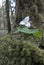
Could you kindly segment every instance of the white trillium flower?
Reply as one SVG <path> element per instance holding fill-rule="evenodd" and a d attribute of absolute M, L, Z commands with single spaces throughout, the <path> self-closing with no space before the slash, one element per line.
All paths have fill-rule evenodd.
<path fill-rule="evenodd" d="M 28 28 L 32 27 L 31 26 L 30 21 L 28 20 L 30 20 L 29 16 L 28 16 L 24 18 L 23 21 L 20 22 L 20 25 L 24 25 Z"/>

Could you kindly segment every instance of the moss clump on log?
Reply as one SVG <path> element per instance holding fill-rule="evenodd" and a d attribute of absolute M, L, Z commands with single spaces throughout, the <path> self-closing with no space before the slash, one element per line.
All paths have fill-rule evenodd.
<path fill-rule="evenodd" d="M 36 46 L 36 43 L 34 44 L 29 41 L 28 36 L 25 40 L 24 35 L 18 33 L 18 34 L 13 33 L 7 36 L 3 39 L 0 40 L 0 65 L 44 65 L 44 50 L 43 50 L 37 47 L 39 46 Z"/>

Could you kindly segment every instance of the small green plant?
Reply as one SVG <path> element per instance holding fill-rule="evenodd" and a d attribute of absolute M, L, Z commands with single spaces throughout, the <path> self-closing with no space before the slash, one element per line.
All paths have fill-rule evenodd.
<path fill-rule="evenodd" d="M 27 16 L 20 22 L 20 26 L 25 26 L 25 28 L 17 28 L 17 32 L 20 32 L 25 33 L 30 35 L 31 34 L 36 37 L 39 38 L 43 37 L 42 36 L 42 32 L 38 29 L 30 29 L 31 25 L 30 21 L 30 17 L 28 16 Z"/>

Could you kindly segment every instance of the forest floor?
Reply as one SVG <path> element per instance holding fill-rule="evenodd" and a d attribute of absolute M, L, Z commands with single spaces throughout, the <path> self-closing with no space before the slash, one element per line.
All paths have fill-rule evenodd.
<path fill-rule="evenodd" d="M 0 30 L 0 38 L 1 38 L 7 34 L 7 30 Z"/>

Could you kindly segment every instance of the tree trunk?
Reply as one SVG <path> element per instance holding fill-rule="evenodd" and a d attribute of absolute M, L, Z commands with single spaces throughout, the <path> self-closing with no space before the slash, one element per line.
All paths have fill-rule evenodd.
<path fill-rule="evenodd" d="M 8 33 L 12 32 L 11 31 L 11 26 L 10 22 L 9 11 L 9 0 L 6 0 L 6 9 L 7 19 L 7 23 Z"/>
<path fill-rule="evenodd" d="M 40 23 L 37 21 L 40 21 L 39 13 L 40 14 L 44 12 L 44 5 L 42 4 L 44 4 L 43 0 L 35 0 L 37 1 L 33 0 L 16 0 L 16 20 L 15 21 L 18 25 L 19 23 L 24 17 L 28 15 L 29 17 L 30 15 L 31 20 L 34 21 L 35 21 L 34 24 L 35 24 L 36 21 L 36 24 Z M 40 25 L 35 25 L 35 26 L 39 26 Z"/>

